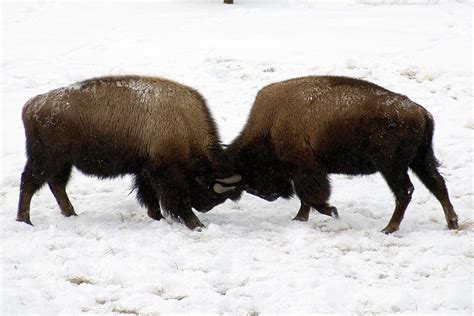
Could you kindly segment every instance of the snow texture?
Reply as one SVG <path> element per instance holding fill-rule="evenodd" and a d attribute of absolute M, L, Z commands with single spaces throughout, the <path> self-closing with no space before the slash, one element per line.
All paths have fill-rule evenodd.
<path fill-rule="evenodd" d="M 473 166 L 472 5 L 462 1 L 338 1 L 334 3 L 315 1 L 235 1 L 235 5 L 224 5 L 219 1 L 153 1 L 145 3 L 68 2 L 2 3 L 2 74 L 0 85 L 2 92 L 2 163 L 0 192 L 1 254 L 1 315 L 105 314 L 165 315 L 178 313 L 240 315 L 340 313 L 351 314 L 408 313 L 472 314 L 473 290 Z M 33 197 L 31 212 L 34 227 L 15 222 L 20 177 L 25 161 L 21 108 L 30 97 L 89 78 L 108 74 L 134 74 L 160 76 L 194 87 L 205 96 L 226 144 L 236 137 L 244 124 L 257 91 L 267 84 L 304 75 L 344 75 L 365 79 L 406 96 L 430 110 L 436 122 L 434 145 L 461 227 L 456 231 L 448 231 L 441 206 L 413 174 L 414 194 L 399 231 L 388 237 L 380 232 L 392 214 L 395 200 L 380 175 L 361 177 L 333 176 L 331 203 L 338 207 L 340 220 L 312 213 L 308 223 L 290 221 L 300 207 L 297 199 L 267 202 L 246 194 L 238 204 L 229 201 L 204 214 L 197 214 L 207 228 L 200 232 L 189 231 L 184 225 L 167 220 L 152 221 L 130 192 L 131 178 L 102 181 L 75 172 L 67 190 L 79 217 L 64 218 L 47 187 Z M 81 89 L 73 84 L 69 89 Z"/>

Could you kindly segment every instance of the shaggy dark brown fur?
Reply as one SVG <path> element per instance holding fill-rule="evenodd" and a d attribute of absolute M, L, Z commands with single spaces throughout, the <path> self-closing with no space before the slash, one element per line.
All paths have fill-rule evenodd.
<path fill-rule="evenodd" d="M 383 231 L 389 233 L 397 231 L 414 189 L 407 173 L 410 167 L 442 204 L 449 228 L 454 229 L 458 227 L 456 215 L 450 202 L 444 180 L 437 170 L 438 163 L 432 151 L 432 139 L 434 127 L 433 118 L 427 110 L 406 97 L 365 81 L 343 77 L 320 76 L 292 79 L 267 86 L 258 93 L 247 123 L 240 135 L 227 149 L 235 160 L 237 171 L 243 177 L 241 189 L 270 201 L 279 197 L 290 198 L 295 192 L 301 201 L 301 207 L 295 219 L 306 221 L 311 207 L 324 214 L 337 217 L 336 208 L 327 204 L 330 194 L 329 174 L 365 175 L 380 172 L 396 197 L 396 207 L 389 224 Z"/>
<path fill-rule="evenodd" d="M 47 182 L 65 216 L 76 215 L 65 190 L 73 166 L 85 173 L 103 178 L 108 178 L 130 174 L 134 175 L 138 199 L 142 205 L 147 206 L 149 216 L 155 219 L 162 218 L 160 205 L 174 217 L 183 221 L 190 229 L 203 226 L 190 207 L 206 212 L 229 197 L 232 182 L 217 183 L 214 179 L 222 179 L 233 175 L 233 165 L 221 147 L 215 124 L 203 98 L 199 93 L 190 88 L 174 82 L 158 78 L 133 76 L 120 76 L 91 79 L 35 97 L 26 103 L 22 112 L 26 135 L 26 147 L 28 159 L 21 179 L 20 198 L 17 220 L 31 224 L 29 212 L 30 201 L 34 193 Z"/>

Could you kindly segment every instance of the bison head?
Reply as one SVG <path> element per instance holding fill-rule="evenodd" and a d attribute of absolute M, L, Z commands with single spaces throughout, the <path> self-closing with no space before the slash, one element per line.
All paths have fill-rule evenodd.
<path fill-rule="evenodd" d="M 233 199 L 236 194 L 240 195 L 236 189 L 240 184 L 242 177 L 236 173 L 235 175 L 228 177 L 219 179 L 215 179 L 203 176 L 195 177 L 193 185 L 191 188 L 191 202 L 194 209 L 200 212 L 208 212 L 214 207 L 224 202 L 229 198 Z"/>
<path fill-rule="evenodd" d="M 280 197 L 287 198 L 291 197 L 293 193 L 293 187 L 290 178 L 282 173 L 280 170 L 261 166 L 261 168 L 257 169 L 253 165 L 241 170 L 243 177 L 242 184 L 241 186 L 245 191 L 268 201 L 273 201 Z"/>
<path fill-rule="evenodd" d="M 288 167 L 283 164 L 264 146 L 257 143 L 256 146 L 250 146 L 239 151 L 235 151 L 232 153 L 235 166 L 236 172 L 242 175 L 242 180 L 236 190 L 244 190 L 251 194 L 259 197 L 268 201 L 273 201 L 280 197 L 287 198 L 293 196 L 293 188 Z"/>

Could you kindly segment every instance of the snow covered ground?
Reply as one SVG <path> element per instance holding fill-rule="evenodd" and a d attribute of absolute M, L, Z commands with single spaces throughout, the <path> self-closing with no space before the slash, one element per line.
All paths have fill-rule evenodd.
<path fill-rule="evenodd" d="M 2 3 L 2 162 L 0 202 L 2 287 L 1 314 L 118 314 L 163 315 L 177 313 L 199 313 L 252 315 L 282 313 L 390 313 L 407 312 L 472 314 L 473 292 L 473 178 L 472 11 L 471 4 L 443 1 L 436 5 L 372 5 L 397 1 L 344 1 L 333 4 L 304 1 L 237 1 L 232 7 L 217 1 L 194 1 L 134 3 Z M 30 97 L 76 81 L 100 75 L 129 73 L 162 76 L 195 87 L 206 97 L 225 142 L 230 142 L 242 128 L 257 90 L 270 83 L 298 76 L 329 74 L 363 78 L 410 97 L 430 110 L 436 119 L 435 146 L 461 226 L 458 231 L 448 231 L 440 204 L 413 175 L 415 191 L 400 231 L 388 237 L 380 232 L 392 214 L 394 199 L 380 175 L 365 177 L 334 176 L 331 202 L 338 207 L 341 218 L 337 220 L 312 213 L 308 223 L 292 222 L 300 203 L 295 199 L 270 203 L 246 194 L 239 203 L 227 202 L 206 214 L 197 214 L 207 228 L 197 233 L 176 222 L 150 220 L 130 192 L 130 178 L 102 181 L 75 172 L 67 190 L 80 217 L 63 218 L 52 195 L 46 187 L 33 198 L 31 215 L 34 227 L 15 222 L 20 176 L 25 161 L 23 128 L 20 117 L 21 107 Z M 439 3 L 435 1 L 398 1 L 402 3 Z"/>

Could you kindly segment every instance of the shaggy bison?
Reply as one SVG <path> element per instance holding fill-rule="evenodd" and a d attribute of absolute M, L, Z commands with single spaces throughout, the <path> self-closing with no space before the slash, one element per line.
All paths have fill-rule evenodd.
<path fill-rule="evenodd" d="M 396 206 L 389 224 L 382 230 L 387 234 L 398 230 L 414 189 L 407 173 L 409 167 L 441 202 L 449 229 L 458 229 L 457 217 L 450 202 L 444 179 L 437 170 L 438 162 L 433 154 L 432 141 L 434 126 L 433 118 L 428 111 L 405 96 L 390 91 L 369 82 L 345 77 L 317 76 L 293 79 L 269 85 L 258 93 L 245 128 L 227 150 L 235 161 L 237 173 L 242 175 L 241 189 L 270 201 L 279 197 L 290 198 L 295 192 L 301 201 L 301 207 L 295 219 L 306 221 L 311 207 L 324 214 L 337 217 L 337 209 L 327 203 L 330 193 L 329 174 L 365 175 L 380 172 L 395 196 Z"/>
<path fill-rule="evenodd" d="M 234 175 L 233 164 L 221 147 L 215 124 L 202 96 L 193 89 L 174 82 L 158 78 L 133 76 L 95 78 L 37 96 L 29 100 L 24 107 L 22 116 L 26 135 L 27 162 L 21 177 L 19 206 L 17 220 L 30 224 L 30 202 L 33 194 L 47 182 L 64 216 L 76 215 L 65 190 L 73 166 L 86 174 L 109 178 L 132 174 L 139 202 L 147 208 L 149 217 L 158 220 L 162 218 L 160 206 L 173 217 L 183 221 L 191 229 L 203 226 L 190 208 L 205 212 L 228 198 L 241 176 Z"/>

